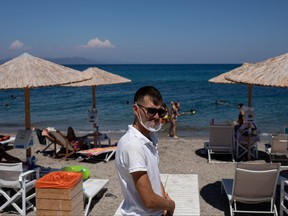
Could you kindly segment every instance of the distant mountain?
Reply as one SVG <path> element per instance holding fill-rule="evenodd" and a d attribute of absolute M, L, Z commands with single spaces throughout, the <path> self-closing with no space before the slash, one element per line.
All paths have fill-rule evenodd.
<path fill-rule="evenodd" d="M 83 64 L 103 64 L 103 62 L 101 62 L 91 59 L 80 57 L 66 57 L 64 58 L 43 58 L 45 59 L 52 62 L 63 65 Z M 0 59 L 0 64 L 2 64 L 12 59 Z"/>
<path fill-rule="evenodd" d="M 64 58 L 48 58 L 47 60 L 58 64 L 65 65 L 82 64 L 99 64 L 103 63 L 92 59 L 91 59 L 80 57 L 66 57 Z"/>

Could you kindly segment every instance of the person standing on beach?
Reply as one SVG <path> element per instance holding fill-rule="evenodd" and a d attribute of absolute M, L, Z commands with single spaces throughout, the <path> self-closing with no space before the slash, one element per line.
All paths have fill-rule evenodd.
<path fill-rule="evenodd" d="M 164 103 L 162 105 L 165 111 L 166 111 L 166 115 L 162 118 L 161 119 L 161 123 L 166 125 L 169 121 L 170 119 L 169 115 L 170 115 L 168 106 Z"/>
<path fill-rule="evenodd" d="M 243 104 L 241 103 L 242 104 L 238 104 L 239 113 L 238 115 L 238 119 L 235 123 L 234 125 L 235 139 L 237 139 L 237 133 L 239 129 L 245 122 L 245 113 L 243 109 Z"/>
<path fill-rule="evenodd" d="M 239 115 L 242 114 L 240 115 L 245 115 L 245 113 L 243 109 L 243 103 L 240 103 L 239 105 L 238 103 Z"/>
<path fill-rule="evenodd" d="M 170 123 L 169 136 L 174 138 L 178 138 L 178 136 L 176 136 L 176 120 L 179 115 L 179 112 L 180 104 L 181 103 L 172 101 L 170 102 L 171 106 L 171 110 Z"/>
<path fill-rule="evenodd" d="M 134 97 L 134 103 L 132 109 L 134 116 L 134 120 L 133 124 L 128 126 L 128 130 L 120 139 L 117 146 L 115 161 L 116 168 L 124 199 L 124 200 L 121 210 L 122 215 L 151 215 L 155 216 L 166 215 L 168 216 L 173 215 L 175 207 L 175 202 L 165 192 L 163 185 L 160 178 L 158 148 L 158 140 L 154 132 L 161 130 L 161 124 L 160 119 L 166 115 L 166 111 L 162 106 L 162 97 L 160 92 L 154 86 L 145 86 L 137 90 Z"/>

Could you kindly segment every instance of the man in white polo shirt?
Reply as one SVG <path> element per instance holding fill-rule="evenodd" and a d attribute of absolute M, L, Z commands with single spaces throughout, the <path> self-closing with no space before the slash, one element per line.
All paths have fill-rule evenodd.
<path fill-rule="evenodd" d="M 165 116 L 167 112 L 162 105 L 163 103 L 161 93 L 154 86 L 146 86 L 141 88 L 135 93 L 134 102 L 132 109 L 134 116 L 134 120 L 133 124 L 128 126 L 128 130 L 119 141 L 117 147 L 115 161 L 117 171 L 124 199 L 124 202 L 121 209 L 122 215 L 131 215 L 136 216 L 153 215 L 173 215 L 175 207 L 175 202 L 165 193 L 164 188 L 160 179 L 158 149 L 158 141 L 154 133 L 161 129 L 161 124 L 160 119 Z"/>

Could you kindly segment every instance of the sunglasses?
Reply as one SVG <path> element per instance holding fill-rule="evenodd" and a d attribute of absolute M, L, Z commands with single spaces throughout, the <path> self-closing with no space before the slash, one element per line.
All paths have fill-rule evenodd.
<path fill-rule="evenodd" d="M 158 113 L 158 115 L 161 119 L 162 118 L 167 114 L 167 111 L 162 108 L 158 109 L 154 108 L 146 107 L 142 105 L 138 104 L 135 105 L 139 105 L 137 106 L 144 108 L 147 112 L 147 116 L 149 117 L 153 117 L 157 114 L 155 113 Z"/>

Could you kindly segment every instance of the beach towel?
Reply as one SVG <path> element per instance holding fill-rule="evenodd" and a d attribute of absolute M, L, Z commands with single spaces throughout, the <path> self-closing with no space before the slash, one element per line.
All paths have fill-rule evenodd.
<path fill-rule="evenodd" d="M 85 150 L 77 151 L 78 154 L 82 155 L 84 160 L 89 160 L 87 161 L 94 162 L 101 161 L 108 162 L 115 154 L 117 146 L 113 146 L 111 147 L 102 147 L 89 149 Z"/>
<path fill-rule="evenodd" d="M 41 130 L 37 128 L 35 130 L 40 144 L 45 145 L 46 145 L 46 139 L 42 134 L 42 130 Z"/>
<path fill-rule="evenodd" d="M 117 146 L 114 146 L 110 147 L 106 147 L 100 148 L 102 147 L 97 148 L 93 148 L 85 150 L 77 151 L 77 153 L 90 157 L 92 156 L 96 156 L 104 153 L 111 153 L 116 150 Z"/>

